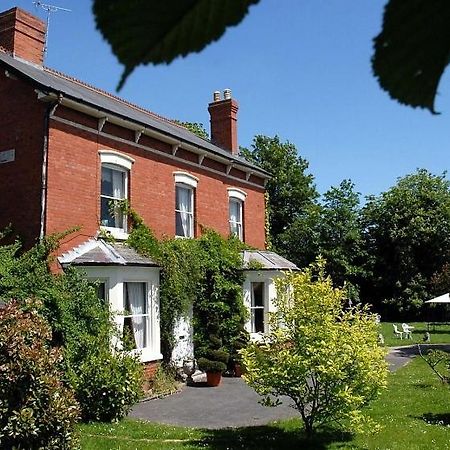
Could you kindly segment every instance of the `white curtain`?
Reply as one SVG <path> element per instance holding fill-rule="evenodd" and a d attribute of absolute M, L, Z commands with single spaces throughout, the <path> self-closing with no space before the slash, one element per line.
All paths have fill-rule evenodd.
<path fill-rule="evenodd" d="M 133 333 L 137 349 L 145 347 L 146 333 L 146 317 L 141 315 L 146 314 L 145 301 L 145 283 L 126 283 L 127 307 L 129 307 L 131 315 L 133 315 L 132 319 Z"/>
<path fill-rule="evenodd" d="M 112 175 L 113 197 L 116 199 L 124 199 L 125 195 L 124 176 L 124 172 L 116 170 L 112 170 Z M 114 212 L 114 227 L 119 228 L 123 228 L 123 214 L 120 208 L 115 207 Z"/>
<path fill-rule="evenodd" d="M 190 226 L 190 217 L 189 213 L 191 212 L 191 190 L 184 188 L 178 188 L 178 208 L 180 212 L 181 223 L 183 230 L 183 235 L 186 237 L 190 237 L 191 233 Z"/>

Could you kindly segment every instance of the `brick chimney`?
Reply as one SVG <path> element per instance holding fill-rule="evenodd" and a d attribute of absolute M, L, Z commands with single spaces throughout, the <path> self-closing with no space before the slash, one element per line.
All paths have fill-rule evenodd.
<path fill-rule="evenodd" d="M 43 61 L 45 41 L 46 24 L 38 18 L 19 8 L 16 7 L 0 13 L 0 47 L 11 53 L 15 57 L 21 58 L 35 64 L 42 65 Z"/>
<path fill-rule="evenodd" d="M 213 95 L 213 102 L 209 104 L 208 109 L 210 116 L 211 138 L 212 142 L 222 148 L 229 151 L 234 155 L 238 155 L 237 128 L 237 120 L 238 104 L 235 100 L 231 98 L 231 89 L 224 89 L 224 97 L 222 100 L 220 91 L 215 91 Z"/>

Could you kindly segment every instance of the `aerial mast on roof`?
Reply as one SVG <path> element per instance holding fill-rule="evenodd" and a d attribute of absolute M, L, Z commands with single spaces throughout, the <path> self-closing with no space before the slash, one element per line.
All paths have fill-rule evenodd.
<path fill-rule="evenodd" d="M 50 17 L 51 13 L 60 11 L 71 12 L 71 10 L 69 9 L 56 6 L 55 5 L 45 4 L 40 1 L 33 1 L 33 3 L 36 7 L 40 7 L 46 11 L 47 11 L 47 24 L 45 37 L 44 50 L 44 59 L 47 54 L 48 48 L 48 37 L 49 33 Z"/>

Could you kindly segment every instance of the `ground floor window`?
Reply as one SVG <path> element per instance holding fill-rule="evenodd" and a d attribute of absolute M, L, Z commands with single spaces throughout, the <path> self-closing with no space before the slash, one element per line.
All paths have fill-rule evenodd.
<path fill-rule="evenodd" d="M 124 282 L 124 312 L 123 343 L 131 349 L 141 349 L 148 346 L 149 336 L 149 318 L 147 296 L 147 284 L 142 282 Z"/>
<path fill-rule="evenodd" d="M 264 290 L 265 282 L 251 282 L 251 304 L 250 308 L 251 324 L 251 332 L 254 333 L 265 333 L 265 311 Z"/>

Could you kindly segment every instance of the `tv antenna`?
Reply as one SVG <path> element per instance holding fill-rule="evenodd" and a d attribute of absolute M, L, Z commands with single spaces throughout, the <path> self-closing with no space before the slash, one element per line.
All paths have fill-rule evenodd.
<path fill-rule="evenodd" d="M 40 1 L 32 1 L 36 8 L 40 7 L 47 12 L 47 24 L 45 36 L 44 51 L 44 58 L 47 54 L 48 50 L 48 41 L 49 31 L 50 19 L 51 13 L 58 12 L 58 11 L 71 12 L 71 10 L 66 8 L 59 7 L 54 5 L 46 4 Z"/>

